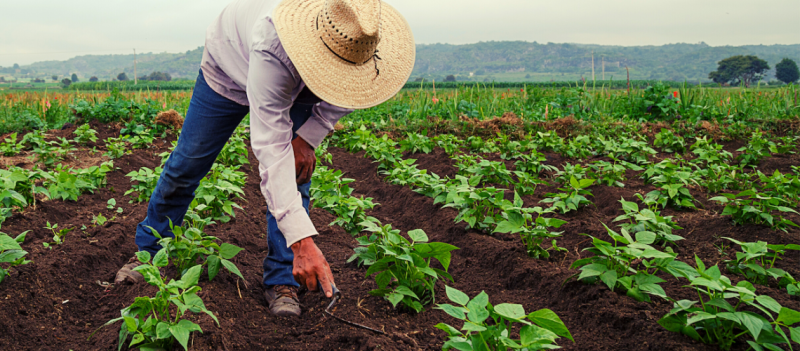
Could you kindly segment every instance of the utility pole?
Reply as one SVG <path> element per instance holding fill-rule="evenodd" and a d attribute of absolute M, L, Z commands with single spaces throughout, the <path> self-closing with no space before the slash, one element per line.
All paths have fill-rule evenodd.
<path fill-rule="evenodd" d="M 605 80 L 605 69 L 604 56 L 601 57 L 602 63 L 602 78 L 604 82 Z"/>
<path fill-rule="evenodd" d="M 138 83 L 137 73 L 136 66 L 136 53 L 134 48 L 133 52 L 134 50 L 134 85 L 137 85 Z"/>
<path fill-rule="evenodd" d="M 593 83 L 595 80 L 595 70 L 594 55 L 594 51 L 592 51 L 592 77 Z"/>

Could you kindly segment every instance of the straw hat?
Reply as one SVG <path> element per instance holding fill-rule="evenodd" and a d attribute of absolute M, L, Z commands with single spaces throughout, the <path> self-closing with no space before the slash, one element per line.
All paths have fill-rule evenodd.
<path fill-rule="evenodd" d="M 273 12 L 273 22 L 284 49 L 309 89 L 325 102 L 341 107 L 359 109 L 375 106 L 394 96 L 406 83 L 413 69 L 415 58 L 415 48 L 413 36 L 409 26 L 402 15 L 389 5 L 379 0 L 283 0 Z"/>

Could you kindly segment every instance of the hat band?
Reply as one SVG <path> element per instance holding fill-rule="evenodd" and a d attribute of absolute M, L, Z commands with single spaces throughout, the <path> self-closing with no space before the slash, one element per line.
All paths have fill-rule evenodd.
<path fill-rule="evenodd" d="M 358 63 L 347 59 L 343 57 L 333 50 L 325 41 L 321 35 L 320 39 L 328 50 L 340 59 L 346 62 L 354 65 L 358 65 Z M 372 56 L 361 64 L 365 64 L 371 60 L 374 60 L 375 64 L 376 76 L 380 74 L 380 71 L 377 66 L 377 60 L 382 60 L 378 55 L 379 50 L 376 48 Z M 321 10 L 316 19 L 316 25 L 318 31 L 319 29 L 319 18 L 323 15 Z"/>

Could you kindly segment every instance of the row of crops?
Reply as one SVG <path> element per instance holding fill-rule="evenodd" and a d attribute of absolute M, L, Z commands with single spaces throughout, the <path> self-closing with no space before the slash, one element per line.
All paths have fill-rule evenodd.
<path fill-rule="evenodd" d="M 664 85 L 673 88 L 678 88 L 688 85 L 694 86 L 694 84 L 672 81 L 640 80 L 627 81 L 623 80 L 611 80 L 605 81 L 601 80 L 592 82 L 583 81 L 579 82 L 560 81 L 556 82 L 493 82 L 489 83 L 475 82 L 441 82 L 437 83 L 432 81 L 408 82 L 403 89 L 437 88 L 444 89 L 473 88 L 472 87 L 496 89 L 517 88 L 554 88 L 588 86 L 616 89 L 625 89 L 629 88 L 640 89 L 645 89 L 649 86 Z M 83 82 L 70 84 L 69 89 L 77 91 L 111 91 L 115 89 L 126 91 L 163 91 L 190 90 L 194 88 L 195 81 L 183 80 L 181 81 L 145 81 L 136 83 L 128 81 Z"/>
<path fill-rule="evenodd" d="M 435 326 L 444 332 L 443 349 L 476 350 L 552 348 L 562 336 L 580 345 L 556 313 L 546 308 L 528 314 L 521 304 L 493 303 L 485 292 L 472 297 L 450 286 L 456 279 L 448 272 L 457 247 L 445 242 L 432 242 L 423 230 L 400 231 L 368 214 L 379 204 L 367 197 L 355 196 L 350 184 L 359 180 L 344 177 L 329 149 L 338 148 L 372 159 L 386 183 L 409 188 L 437 204 L 458 211 L 455 221 L 488 236 L 504 233 L 514 234 L 531 260 L 547 260 L 566 249 L 558 244 L 567 233 L 557 231 L 568 223 L 564 215 L 586 211 L 598 186 L 623 188 L 634 177 L 653 187 L 652 191 L 618 201 L 624 214 L 605 226 L 607 236 L 589 236 L 588 244 L 580 248 L 588 254 L 568 264 L 578 282 L 602 286 L 645 304 L 665 300 L 675 307 L 656 321 L 662 328 L 726 350 L 743 343 L 756 350 L 777 350 L 800 342 L 800 312 L 779 303 L 786 298 L 757 293 L 759 286 L 777 286 L 789 298 L 800 295 L 800 283 L 780 261 L 800 250 L 796 243 L 722 239 L 738 248 L 734 257 L 713 265 L 696 257 L 678 256 L 682 249 L 681 223 L 663 211 L 695 212 L 707 202 L 720 204 L 730 226 L 759 226 L 797 234 L 797 209 L 800 205 L 800 169 L 796 164 L 787 172 L 762 173 L 759 168 L 764 159 L 793 156 L 799 146 L 793 90 L 731 92 L 686 88 L 676 92 L 651 87 L 633 94 L 574 89 L 504 91 L 466 87 L 437 94 L 427 90 L 405 92 L 386 105 L 354 113 L 319 149 L 311 193 L 315 206 L 336 216 L 332 224 L 353 235 L 356 244 L 349 261 L 359 267 L 377 286 L 369 295 L 384 299 L 400 313 L 429 313 L 432 306 L 453 318 Z M 16 111 L 35 112 L 41 124 L 13 127 L 23 132 L 5 135 L 0 145 L 4 157 L 29 157 L 34 167 L 6 166 L 2 171 L 0 223 L 18 213 L 34 210 L 37 201 L 73 201 L 104 186 L 107 173 L 116 171 L 113 162 L 176 131 L 154 122 L 158 112 L 166 108 L 186 109 L 186 96 L 175 92 L 141 96 L 115 93 L 104 96 L 59 95 L 59 100 L 40 95 L 6 96 L 1 109 L 11 119 Z M 146 282 L 159 290 L 155 295 L 137 297 L 107 324 L 120 323 L 120 347 L 169 348 L 176 341 L 186 350 L 195 331 L 203 332 L 191 316 L 204 313 L 219 324 L 218 317 L 206 307 L 200 295 L 203 273 L 212 281 L 223 268 L 244 280 L 233 260 L 243 249 L 206 234 L 206 228 L 233 220 L 243 197 L 246 178 L 240 168 L 248 163 L 247 129 L 240 126 L 198 189 L 183 224 L 172 228 L 175 237 L 162 236 L 158 254 L 137 253 Z M 0 282 L 17 267 L 27 264 L 24 233 L 0 234 Z M 134 203 L 149 200 L 162 168 L 143 168 L 127 174 L 132 186 L 123 193 Z M 451 178 L 420 169 L 408 154 L 429 154 L 438 148 L 444 150 L 458 172 Z M 76 121 L 120 124 L 119 136 L 99 140 L 89 123 L 78 126 L 71 138 L 50 138 L 45 129 Z M 63 166 L 78 149 L 103 148 L 104 163 L 84 169 Z M 670 280 L 680 281 L 697 299 L 674 298 L 662 287 Z M 494 130 L 479 122 L 506 111 L 517 111 L 522 118 L 510 118 Z M 52 249 L 62 244 L 71 229 L 48 223 L 54 241 L 41 244 Z M 747 140 L 736 152 L 725 151 L 721 140 Z M 642 132 L 646 121 L 663 121 L 650 136 Z M 545 152 L 570 160 L 560 165 L 548 164 Z M 552 188 L 537 205 L 522 199 Z M 451 304 L 436 302 L 437 285 L 444 290 Z M 112 220 L 98 215 L 89 226 Z M 567 130 L 557 129 L 564 120 L 571 120 Z M 109 209 L 123 210 L 109 200 Z M 163 166 L 170 153 L 160 154 Z"/>

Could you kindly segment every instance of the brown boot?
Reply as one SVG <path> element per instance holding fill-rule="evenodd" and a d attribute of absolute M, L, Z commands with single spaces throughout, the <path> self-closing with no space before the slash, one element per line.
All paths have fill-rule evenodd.
<path fill-rule="evenodd" d="M 131 284 L 136 284 L 140 283 L 144 281 L 143 275 L 133 269 L 143 264 L 134 256 L 117 272 L 114 283 L 116 285 L 120 285 L 124 283 Z"/>
<path fill-rule="evenodd" d="M 301 313 L 301 307 L 297 296 L 298 288 L 293 286 L 279 285 L 265 288 L 264 295 L 271 312 L 274 316 L 289 317 L 299 317 Z"/>

